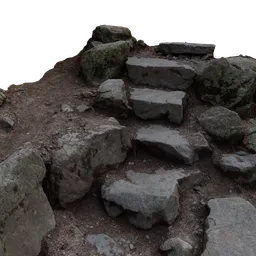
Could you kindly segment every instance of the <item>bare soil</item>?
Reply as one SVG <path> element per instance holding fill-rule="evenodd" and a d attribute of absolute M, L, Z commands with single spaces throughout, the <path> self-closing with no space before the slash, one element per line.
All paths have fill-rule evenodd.
<path fill-rule="evenodd" d="M 204 223 L 208 213 L 206 204 L 209 199 L 220 197 L 239 196 L 248 200 L 256 206 L 256 189 L 237 184 L 233 179 L 224 176 L 212 165 L 212 158 L 218 157 L 221 152 L 233 152 L 242 148 L 242 146 L 217 145 L 204 133 L 213 150 L 213 154 L 204 157 L 191 166 L 173 163 L 165 159 L 157 158 L 151 155 L 142 148 L 135 148 L 130 152 L 126 162 L 117 168 L 109 168 L 102 171 L 89 194 L 82 200 L 70 205 L 67 209 L 54 209 L 57 224 L 56 229 L 49 233 L 45 240 L 45 256 L 77 255 L 86 256 L 98 255 L 95 249 L 86 240 L 87 234 L 107 234 L 124 247 L 127 255 L 160 256 L 159 245 L 169 237 L 178 236 L 194 245 L 196 249 L 195 255 L 201 255 L 204 247 Z M 95 127 L 105 119 L 114 115 L 120 122 L 127 127 L 131 134 L 135 133 L 136 129 L 141 126 L 155 123 L 162 124 L 179 129 L 184 134 L 188 135 L 197 131 L 202 131 L 195 118 L 208 107 L 197 99 L 192 90 L 188 90 L 188 104 L 182 126 L 171 125 L 165 120 L 143 121 L 137 118 L 130 113 L 125 117 L 116 115 L 112 110 L 95 108 L 93 105 L 96 94 L 96 88 L 84 81 L 79 69 L 80 54 L 56 64 L 54 68 L 46 73 L 40 81 L 33 83 L 28 83 L 17 86 L 13 84 L 6 92 L 7 100 L 4 105 L 0 107 L 0 116 L 9 116 L 14 122 L 14 127 L 11 131 L 0 130 L 1 145 L 0 150 L 0 162 L 5 159 L 25 142 L 29 141 L 38 149 L 46 164 L 50 161 L 51 152 L 56 146 L 56 139 L 66 133 L 79 131 L 85 132 Z M 199 169 L 203 175 L 202 181 L 193 188 L 183 189 L 180 194 L 180 213 L 176 221 L 170 226 L 161 223 L 150 230 L 146 231 L 137 229 L 129 224 L 125 216 L 114 218 L 109 217 L 105 211 L 100 196 L 100 185 L 106 179 L 117 179 L 124 178 L 127 170 L 152 173 L 161 167 L 170 168 L 178 167 L 186 169 Z M 132 54 L 138 56 L 157 57 L 152 46 L 143 51 Z M 90 110 L 80 114 L 75 108 L 82 104 L 93 106 Z M 61 110 L 61 104 L 67 104 L 74 108 L 74 112 L 64 114 Z M 135 85 L 124 76 L 125 83 L 128 89 Z M 127 247 L 126 243 L 135 245 L 133 249 Z"/>

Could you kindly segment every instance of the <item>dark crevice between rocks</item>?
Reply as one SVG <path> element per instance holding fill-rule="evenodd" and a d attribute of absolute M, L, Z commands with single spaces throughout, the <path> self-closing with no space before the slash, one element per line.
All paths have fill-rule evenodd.
<path fill-rule="evenodd" d="M 204 209 L 205 209 L 204 216 L 204 222 L 203 231 L 204 229 L 203 235 L 201 241 L 201 251 L 200 255 L 205 251 L 206 247 L 206 245 L 208 241 L 207 233 L 206 232 L 209 227 L 209 226 L 206 220 L 210 213 L 210 209 L 207 204 Z"/>
<path fill-rule="evenodd" d="M 46 170 L 46 174 L 44 179 L 43 180 L 42 185 L 44 192 L 46 195 L 50 204 L 53 209 L 57 208 L 60 206 L 58 200 L 58 199 L 56 196 L 58 189 L 58 187 L 54 184 L 53 183 L 50 176 L 51 174 L 52 166 L 51 168 L 51 163 L 47 162 L 45 164 Z"/>

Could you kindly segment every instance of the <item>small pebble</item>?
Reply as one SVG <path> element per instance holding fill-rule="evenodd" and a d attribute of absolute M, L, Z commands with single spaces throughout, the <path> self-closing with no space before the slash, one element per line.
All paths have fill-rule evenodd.
<path fill-rule="evenodd" d="M 133 244 L 129 244 L 129 247 L 132 251 L 134 249 L 134 245 Z"/>

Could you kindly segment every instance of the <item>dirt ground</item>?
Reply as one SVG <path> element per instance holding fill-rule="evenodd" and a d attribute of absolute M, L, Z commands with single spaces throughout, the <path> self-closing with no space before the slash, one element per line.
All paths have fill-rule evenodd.
<path fill-rule="evenodd" d="M 116 169 L 110 168 L 105 170 L 95 183 L 89 194 L 82 200 L 70 205 L 67 209 L 54 209 L 57 224 L 56 229 L 49 233 L 46 238 L 45 256 L 77 255 L 86 256 L 98 255 L 95 250 L 86 240 L 87 234 L 106 234 L 125 247 L 126 255 L 158 256 L 160 244 L 169 237 L 177 236 L 192 243 L 196 249 L 195 255 L 201 255 L 204 247 L 204 221 L 208 214 L 206 204 L 209 199 L 220 197 L 239 196 L 248 200 L 256 207 L 256 196 L 255 189 L 237 184 L 233 179 L 224 176 L 212 165 L 212 155 L 205 156 L 191 166 L 173 163 L 165 159 L 159 159 L 151 155 L 142 148 L 137 148 L 130 152 L 126 162 Z M 0 130 L 1 145 L 0 150 L 0 162 L 5 159 L 25 142 L 29 141 L 38 149 L 46 164 L 49 162 L 51 152 L 56 146 L 56 139 L 69 132 L 81 131 L 85 132 L 95 127 L 106 118 L 115 115 L 111 110 L 103 110 L 92 106 L 96 93 L 96 88 L 86 83 L 80 73 L 79 66 L 80 54 L 56 64 L 53 69 L 45 73 L 42 79 L 34 83 L 27 83 L 19 86 L 13 85 L 6 91 L 7 100 L 4 105 L 0 107 L 0 116 L 7 116 L 14 121 L 14 128 L 10 131 Z M 129 170 L 152 173 L 161 167 L 168 168 L 179 167 L 186 169 L 199 169 L 202 173 L 202 181 L 193 188 L 181 190 L 180 213 L 176 221 L 169 227 L 165 224 L 160 224 L 147 231 L 137 229 L 129 224 L 125 216 L 114 218 L 109 217 L 105 211 L 99 192 L 100 185 L 106 177 L 116 179 L 124 177 L 125 171 Z M 137 128 L 143 125 L 157 123 L 177 128 L 184 134 L 188 135 L 201 129 L 196 120 L 197 116 L 208 107 L 197 99 L 193 92 L 189 90 L 188 104 L 185 114 L 184 122 L 181 127 L 169 124 L 167 120 L 143 121 L 130 114 L 126 117 L 116 116 L 120 122 L 128 128 L 132 135 Z M 235 148 L 227 145 L 215 145 L 207 135 L 206 136 L 213 150 L 213 157 L 217 157 L 222 152 L 231 152 L 242 149 L 239 147 Z M 153 46 L 139 53 L 132 53 L 138 56 L 146 56 L 155 57 Z M 93 107 L 88 111 L 80 114 L 75 108 L 81 104 L 85 104 Z M 61 110 L 61 104 L 67 104 L 73 108 L 74 112 L 64 114 Z M 135 86 L 124 76 L 125 83 L 128 88 Z M 133 249 L 127 247 L 126 243 L 134 245 Z"/>

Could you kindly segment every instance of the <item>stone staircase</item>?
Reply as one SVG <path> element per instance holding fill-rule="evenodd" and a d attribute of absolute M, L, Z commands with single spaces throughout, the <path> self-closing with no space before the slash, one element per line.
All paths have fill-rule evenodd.
<path fill-rule="evenodd" d="M 239 111 L 252 104 L 252 94 L 256 87 L 256 60 L 240 57 L 219 60 L 212 58 L 215 46 L 210 44 L 163 43 L 151 48 L 133 38 L 129 29 L 106 25 L 97 27 L 87 45 L 75 60 L 66 60 L 47 75 L 47 79 L 35 84 L 35 91 L 47 87 L 63 93 L 58 97 L 72 103 L 61 105 L 51 122 L 45 120 L 43 104 L 50 106 L 55 105 L 48 95 L 49 89 L 44 93 L 48 96 L 42 99 L 36 95 L 37 102 L 25 99 L 18 109 L 34 109 L 42 115 L 39 126 L 33 122 L 33 130 L 27 132 L 32 143 L 24 146 L 9 156 L 0 166 L 0 200 L 4 206 L 0 211 L 0 256 L 37 256 L 41 248 L 40 256 L 97 256 L 156 256 L 160 255 L 179 256 L 211 256 L 215 255 L 254 256 L 256 249 L 256 196 L 255 192 L 256 174 L 256 160 L 255 120 L 244 119 Z M 0 112 L 0 120 L 7 131 L 4 138 L 13 138 L 15 149 L 24 141 L 18 137 L 23 131 L 21 125 L 14 123 L 10 128 L 1 116 L 1 109 L 9 108 L 4 95 Z M 86 82 L 78 82 L 80 78 L 73 70 L 77 62 Z M 44 137 L 39 133 L 48 127 L 50 122 L 53 127 Z M 223 88 L 234 83 L 230 97 Z M 52 141 L 46 152 L 42 144 L 48 140 Z M 78 100 L 77 93 L 81 88 L 85 89 Z M 68 72 L 72 73 L 71 82 L 65 77 Z M 31 119 L 22 121 L 30 128 Z M 71 69 L 62 69 L 66 62 Z M 20 121 L 22 116 L 19 112 L 15 115 Z M 42 189 L 42 179 L 47 199 Z M 39 197 L 41 202 L 33 203 Z M 18 222 L 12 225 L 14 218 Z M 32 217 L 32 222 L 25 221 Z M 33 244 L 28 243 L 33 237 Z M 34 90 L 33 84 L 29 90 Z"/>

